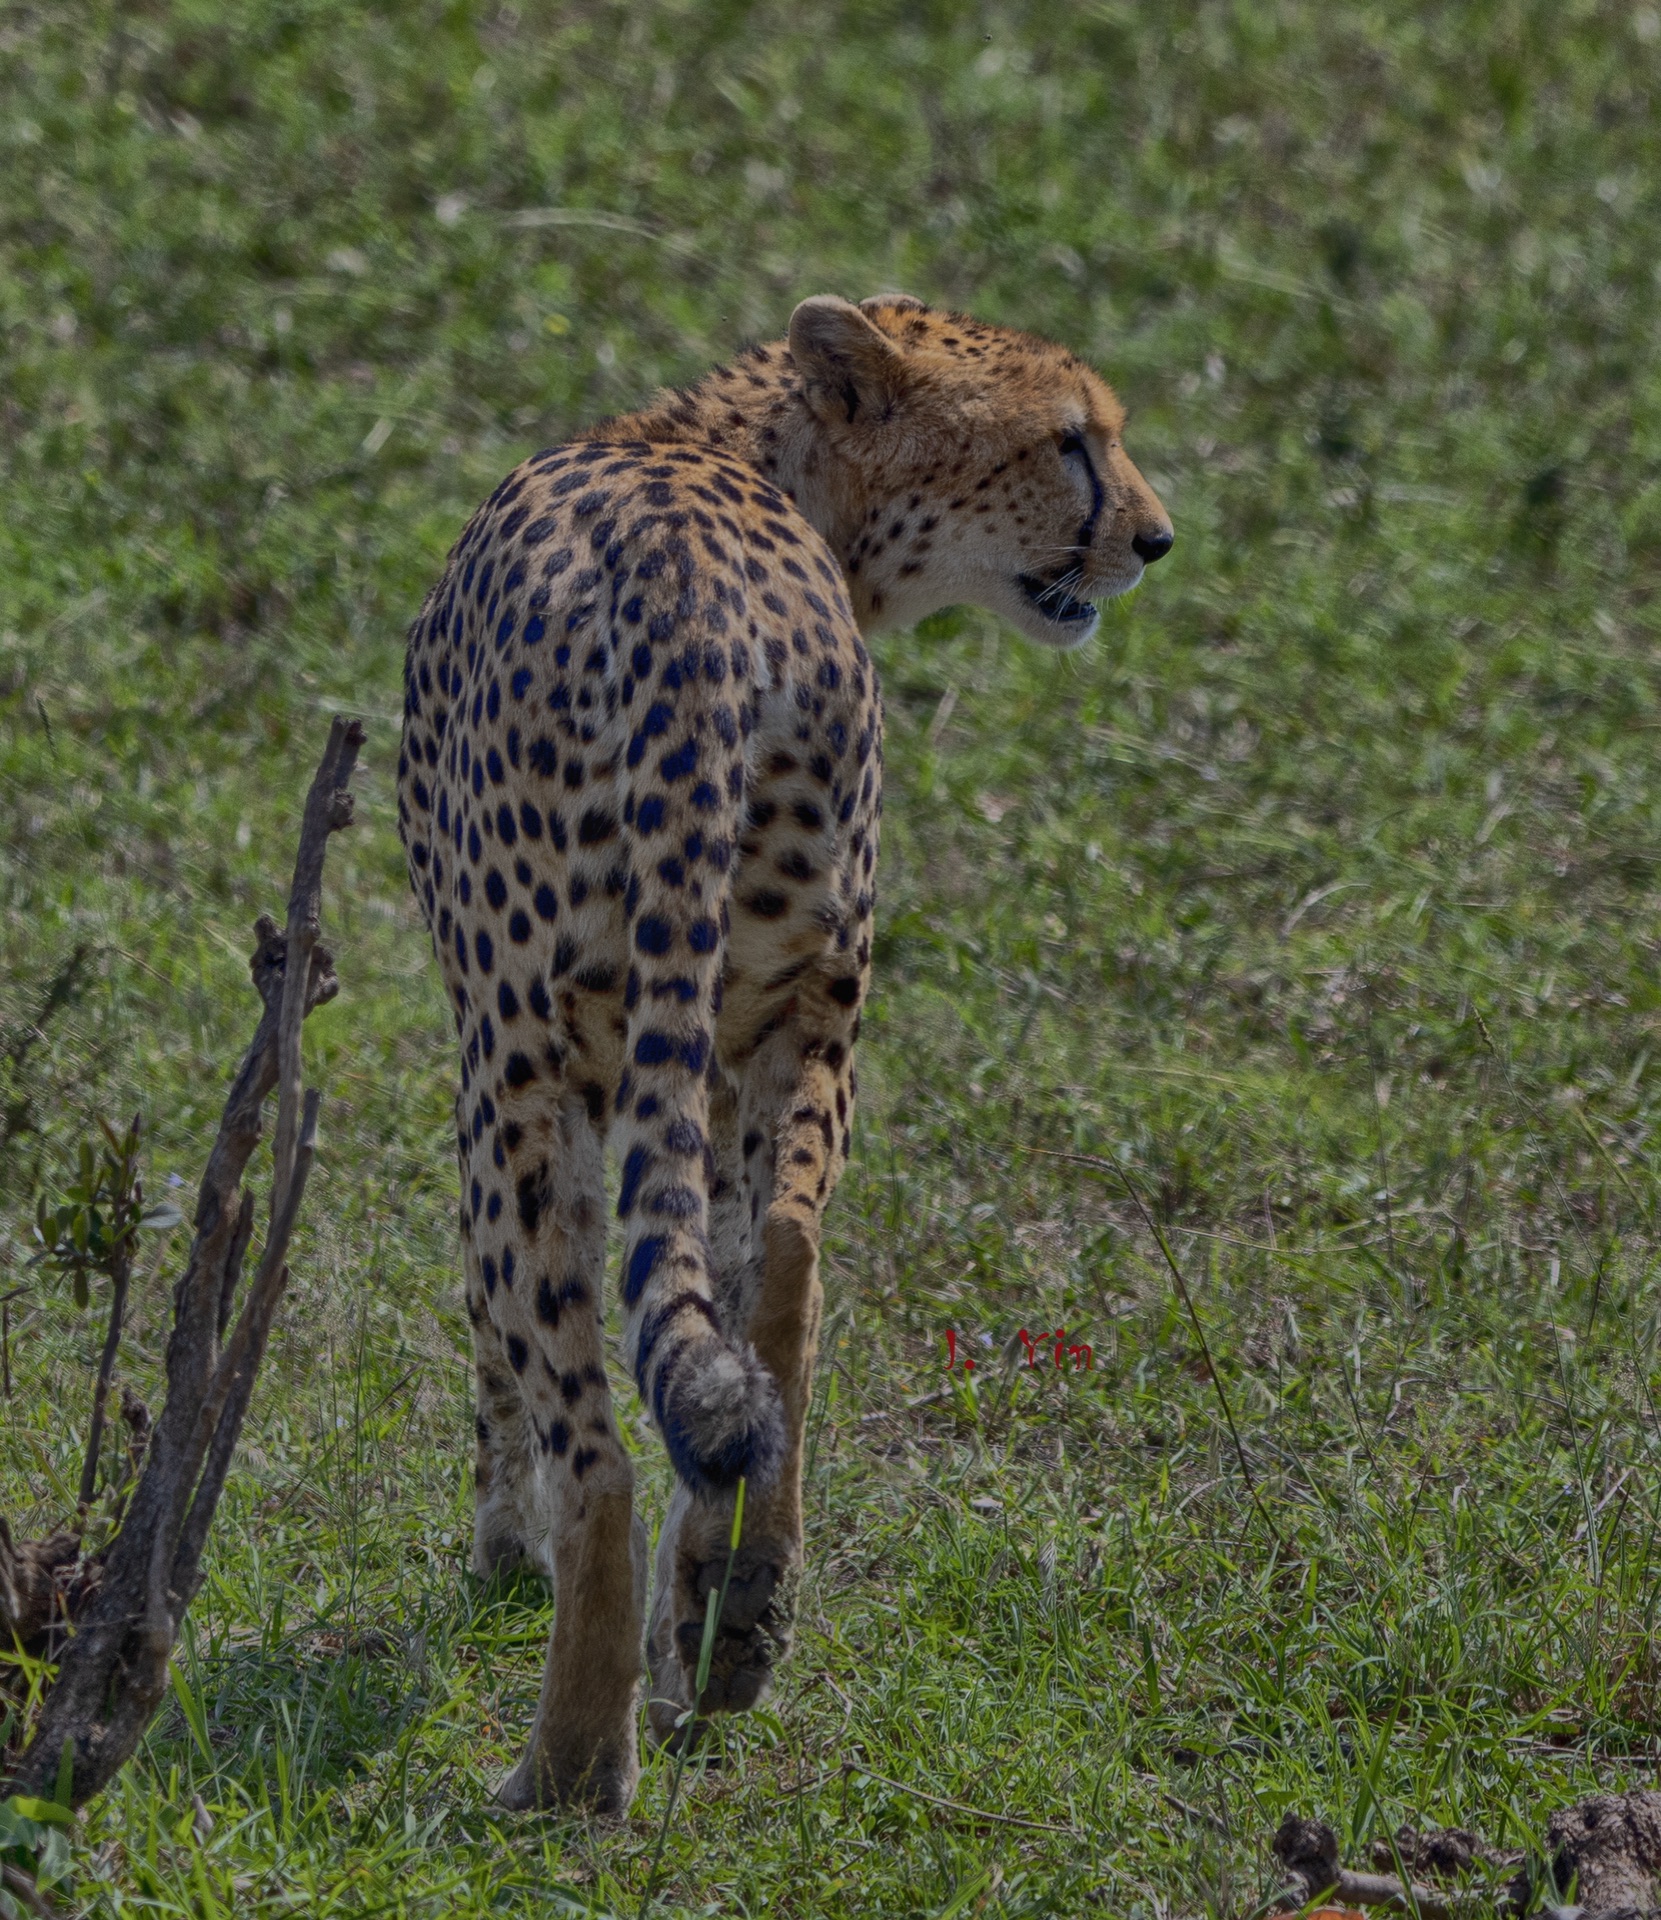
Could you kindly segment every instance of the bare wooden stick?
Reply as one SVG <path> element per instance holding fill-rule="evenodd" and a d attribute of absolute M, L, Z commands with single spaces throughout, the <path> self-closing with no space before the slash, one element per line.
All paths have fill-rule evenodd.
<path fill-rule="evenodd" d="M 314 1155 L 320 1096 L 301 1085 L 300 1029 L 307 1014 L 339 991 L 330 955 L 319 943 L 322 877 L 328 837 L 352 818 L 349 780 L 364 733 L 359 722 L 337 718 L 307 799 L 284 931 L 262 916 L 250 968 L 264 1011 L 234 1078 L 198 1193 L 193 1245 L 174 1293 L 174 1322 L 166 1354 L 167 1396 L 127 1511 L 44 1705 L 32 1739 L 3 1790 L 51 1796 L 69 1750 L 71 1803 L 79 1806 L 102 1789 L 135 1748 L 167 1689 L 169 1660 L 185 1610 L 200 1586 L 202 1555 L 288 1276 L 287 1251 Z M 262 1133 L 262 1103 L 275 1087 L 279 1092 L 267 1241 L 226 1341 L 251 1236 L 253 1202 L 240 1183 Z"/>
<path fill-rule="evenodd" d="M 217 1324 L 217 1337 L 223 1341 L 241 1277 L 253 1231 L 254 1207 L 252 1194 L 245 1189 L 237 1225 L 225 1267 L 225 1282 L 222 1292 Z"/>
<path fill-rule="evenodd" d="M 1408 1884 L 1393 1875 L 1357 1872 L 1340 1868 L 1329 1886 L 1311 1886 L 1300 1876 L 1278 1896 L 1282 1907 L 1296 1911 L 1317 1897 L 1327 1897 L 1344 1907 L 1414 1913 L 1422 1920 L 1461 1920 L 1461 1916 L 1511 1910 L 1507 1896 L 1486 1888 L 1436 1889 L 1417 1883 Z M 1545 1904 L 1532 1910 L 1535 1920 L 1597 1920 L 1583 1907 Z"/>
<path fill-rule="evenodd" d="M 312 1158 L 319 1098 L 315 1090 L 307 1093 L 300 1143 L 291 1154 L 288 1186 L 274 1210 L 272 1225 L 254 1282 L 230 1341 L 220 1355 L 205 1389 L 190 1446 L 176 1484 L 182 1500 L 188 1498 L 221 1425 L 233 1380 L 246 1360 L 253 1337 L 253 1326 L 262 1308 L 273 1308 L 286 1276 L 285 1256 Z M 236 1254 L 235 1237 L 228 1251 L 228 1259 Z"/>
<path fill-rule="evenodd" d="M 1293 1881 L 1279 1896 L 1283 1907 L 1301 1908 L 1317 1897 L 1350 1908 L 1378 1907 L 1386 1910 L 1417 1913 L 1423 1920 L 1456 1920 L 1462 1913 L 1473 1913 L 1491 1908 L 1491 1896 L 1473 1890 L 1468 1895 L 1450 1894 L 1419 1885 L 1411 1887 L 1411 1898 L 1403 1882 L 1392 1876 L 1339 1869 L 1335 1880 L 1327 1885 L 1311 1886 L 1301 1877 Z"/>
<path fill-rule="evenodd" d="M 274 1140 L 273 1219 L 287 1196 L 300 1124 L 301 1072 L 301 1029 L 305 1014 L 305 985 L 309 979 L 311 954 L 320 936 L 322 873 L 329 832 L 351 823 L 353 799 L 347 787 L 363 734 L 361 723 L 336 719 L 319 773 L 308 794 L 287 920 L 287 965 L 278 1040 L 279 1104 Z"/>
<path fill-rule="evenodd" d="M 200 1585 L 200 1557 L 228 1471 L 277 1308 L 289 1278 L 286 1252 L 313 1162 L 320 1097 L 316 1090 L 307 1090 L 287 1196 L 235 1330 L 216 1371 L 210 1403 L 213 1408 L 211 1427 L 204 1421 L 208 1435 L 202 1474 L 183 1526 L 172 1569 L 172 1588 L 189 1602 Z"/>

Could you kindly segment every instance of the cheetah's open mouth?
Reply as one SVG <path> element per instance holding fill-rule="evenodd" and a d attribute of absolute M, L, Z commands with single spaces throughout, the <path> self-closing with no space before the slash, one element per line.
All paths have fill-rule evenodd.
<path fill-rule="evenodd" d="M 1077 573 L 1047 584 L 1031 574 L 1016 575 L 1016 583 L 1025 597 L 1045 619 L 1059 626 L 1085 626 L 1097 618 L 1097 608 L 1090 602 L 1076 598 L 1069 590 L 1068 579 L 1077 580 Z"/>

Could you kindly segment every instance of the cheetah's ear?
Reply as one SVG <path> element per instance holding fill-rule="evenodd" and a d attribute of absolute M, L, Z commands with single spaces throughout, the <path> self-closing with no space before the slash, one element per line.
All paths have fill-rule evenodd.
<path fill-rule="evenodd" d="M 821 295 L 802 300 L 790 318 L 788 342 L 792 357 L 804 377 L 808 403 L 823 420 L 852 422 L 861 413 L 878 420 L 890 413 L 905 385 L 904 353 L 856 307 L 840 297 Z"/>

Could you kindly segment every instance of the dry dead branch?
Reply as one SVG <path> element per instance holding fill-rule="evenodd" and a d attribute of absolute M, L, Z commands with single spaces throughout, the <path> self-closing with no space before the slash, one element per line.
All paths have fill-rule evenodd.
<path fill-rule="evenodd" d="M 1273 1840 L 1274 1855 L 1287 1881 L 1279 1902 L 1283 1909 L 1298 1909 L 1321 1897 L 1347 1908 L 1417 1913 L 1424 1920 L 1451 1920 L 1492 1911 L 1535 1914 L 1537 1920 L 1648 1920 L 1657 1913 L 1654 1878 L 1661 1869 L 1661 1791 L 1635 1790 L 1623 1795 L 1600 1794 L 1550 1816 L 1545 1853 L 1556 1892 L 1575 1888 L 1578 1905 L 1549 1904 L 1532 1905 L 1539 1889 L 1521 1854 L 1499 1854 L 1462 1829 L 1428 1834 L 1404 1827 L 1393 1844 L 1375 1847 L 1375 1865 L 1388 1853 L 1415 1874 L 1464 1876 L 1484 1867 L 1491 1872 L 1521 1869 L 1501 1885 L 1431 1886 L 1383 1872 L 1357 1872 L 1340 1865 L 1337 1837 L 1327 1824 L 1288 1812 Z"/>
<path fill-rule="evenodd" d="M 1574 1882 L 1585 1915 L 1645 1915 L 1657 1909 L 1657 1879 L 1661 1874 L 1661 1790 L 1635 1789 L 1622 1794 L 1598 1794 L 1553 1814 L 1548 1824 L 1547 1853 L 1559 1888 Z"/>
<path fill-rule="evenodd" d="M 288 1276 L 286 1256 L 313 1158 L 320 1095 L 302 1087 L 300 1037 L 305 1015 L 339 991 L 331 955 L 319 943 L 322 876 L 328 837 L 352 819 L 351 775 L 363 737 L 361 723 L 337 718 L 307 799 L 285 930 L 261 917 L 250 969 L 264 1010 L 231 1087 L 199 1191 L 193 1245 L 174 1294 L 174 1323 L 166 1355 L 167 1395 L 119 1530 L 75 1604 L 66 1591 L 78 1574 L 71 1538 L 14 1546 L 0 1527 L 0 1637 L 35 1638 L 59 1607 L 74 1627 L 33 1734 L 2 1790 L 52 1798 L 68 1753 L 70 1803 L 79 1806 L 101 1791 L 136 1747 L 167 1689 L 169 1661 L 186 1610 L 200 1586 L 202 1554 Z M 232 1327 L 232 1315 L 252 1234 L 254 1204 L 240 1181 L 262 1133 L 262 1106 L 274 1086 L 278 1091 L 273 1184 L 264 1246 Z"/>

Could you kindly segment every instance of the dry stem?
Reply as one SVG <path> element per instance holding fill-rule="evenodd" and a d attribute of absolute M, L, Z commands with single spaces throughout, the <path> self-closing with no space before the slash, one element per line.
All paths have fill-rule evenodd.
<path fill-rule="evenodd" d="M 166 1356 L 167 1396 L 121 1528 L 108 1551 L 98 1589 L 81 1617 L 34 1733 L 4 1790 L 52 1796 L 66 1744 L 72 1755 L 71 1802 L 78 1806 L 101 1790 L 133 1751 L 167 1689 L 169 1660 L 183 1616 L 200 1585 L 202 1554 L 288 1275 L 286 1256 L 314 1153 L 319 1095 L 301 1087 L 300 1029 L 306 1014 L 338 992 L 330 954 L 318 944 L 323 866 L 329 834 L 352 819 L 349 781 L 363 735 L 360 723 L 337 718 L 308 796 L 284 933 L 262 916 L 250 968 L 265 1009 L 230 1089 L 199 1192 L 193 1246 L 174 1295 L 174 1324 Z M 228 1340 L 225 1336 L 252 1230 L 252 1200 L 239 1183 L 262 1133 L 261 1106 L 274 1086 L 280 1090 L 267 1240 Z"/>

